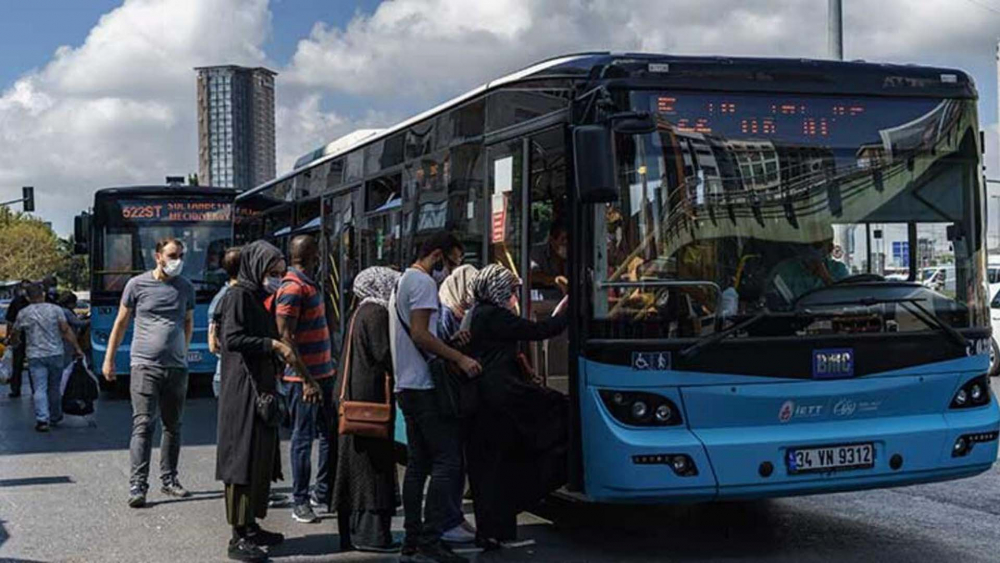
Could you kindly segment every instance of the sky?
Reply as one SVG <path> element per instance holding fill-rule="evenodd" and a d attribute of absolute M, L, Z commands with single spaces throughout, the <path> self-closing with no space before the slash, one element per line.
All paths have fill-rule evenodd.
<path fill-rule="evenodd" d="M 556 54 L 589 50 L 638 51 L 678 54 L 826 57 L 826 0 L 367 0 L 355 3 L 344 0 L 0 0 L 0 201 L 19 197 L 22 184 L 36 186 L 37 214 L 50 221 L 61 235 L 70 234 L 73 216 L 89 205 L 94 190 L 105 186 L 163 182 L 163 177 L 197 172 L 197 148 L 194 67 L 217 64 L 265 65 L 278 72 L 276 109 L 278 174 L 286 172 L 300 155 L 357 128 L 388 126 L 492 79 Z M 1000 32 L 1000 0 L 844 0 L 845 59 L 958 67 L 970 73 L 979 85 L 981 124 L 988 132 L 988 176 L 998 177 L 996 45 Z"/>

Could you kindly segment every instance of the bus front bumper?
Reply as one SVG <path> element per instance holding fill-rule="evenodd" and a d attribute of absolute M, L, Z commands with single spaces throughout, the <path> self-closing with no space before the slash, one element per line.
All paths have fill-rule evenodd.
<path fill-rule="evenodd" d="M 997 459 L 998 443 L 995 437 L 975 444 L 963 455 L 953 456 L 955 441 L 964 436 L 993 436 L 1000 424 L 1000 413 L 995 398 L 988 406 L 935 414 L 804 423 L 714 428 L 665 427 L 639 428 L 619 424 L 602 406 L 595 389 L 588 389 L 580 407 L 584 425 L 585 486 L 587 499 L 598 502 L 639 503 L 697 502 L 801 495 L 900 486 L 970 477 L 988 470 Z M 820 447 L 871 442 L 875 451 L 873 467 L 817 473 L 792 473 L 785 459 L 790 448 Z M 698 471 L 681 476 L 668 463 L 676 455 L 686 455 Z"/>

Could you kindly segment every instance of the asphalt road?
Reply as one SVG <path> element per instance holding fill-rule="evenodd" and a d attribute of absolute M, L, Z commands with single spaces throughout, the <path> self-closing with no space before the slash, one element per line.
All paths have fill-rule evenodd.
<path fill-rule="evenodd" d="M 1000 468 L 964 481 L 895 489 L 753 502 L 664 507 L 579 505 L 560 502 L 548 503 L 521 517 L 520 536 L 533 544 L 496 553 L 475 556 L 477 561 L 531 562 L 748 561 L 812 562 L 829 561 L 932 562 L 937 561 L 1000 562 Z M 29 399 L 8 400 L 5 388 L 0 399 L 0 561 L 139 561 L 148 562 L 223 561 L 229 530 L 225 523 L 220 484 L 214 480 L 215 403 L 203 389 L 187 403 L 180 479 L 195 495 L 187 500 L 166 499 L 154 488 L 148 508 L 137 510 L 126 508 L 130 406 L 125 400 L 102 399 L 95 427 L 60 428 L 48 434 L 34 433 Z M 271 551 L 275 561 L 395 561 L 395 557 L 363 556 L 356 553 L 337 553 L 336 521 L 331 517 L 311 526 L 293 522 L 288 508 L 271 510 L 264 526 L 287 534 L 286 544 Z M 402 522 L 398 517 L 393 526 L 401 536 Z M 159 453 L 153 452 L 154 473 Z M 279 490 L 288 491 L 287 481 Z"/>

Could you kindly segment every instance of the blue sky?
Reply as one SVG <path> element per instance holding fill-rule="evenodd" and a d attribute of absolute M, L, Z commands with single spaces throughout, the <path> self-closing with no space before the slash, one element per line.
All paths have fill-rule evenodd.
<path fill-rule="evenodd" d="M 44 66 L 61 45 L 80 45 L 103 15 L 122 4 L 121 0 L 7 0 L 0 3 L 3 15 L 0 19 L 0 90 L 26 72 Z M 277 0 L 271 3 L 272 19 L 272 34 L 264 44 L 264 49 L 272 60 L 283 66 L 290 60 L 300 39 L 307 37 L 317 20 L 342 27 L 357 13 L 372 13 L 381 0 L 365 0 L 354 2 L 339 0 Z"/>

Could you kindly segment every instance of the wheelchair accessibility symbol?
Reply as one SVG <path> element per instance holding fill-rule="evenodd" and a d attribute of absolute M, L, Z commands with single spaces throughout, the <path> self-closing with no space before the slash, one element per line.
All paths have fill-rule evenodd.
<path fill-rule="evenodd" d="M 670 370 L 672 366 L 672 358 L 670 352 L 633 352 L 632 357 L 632 369 L 638 371 L 663 370 Z"/>

